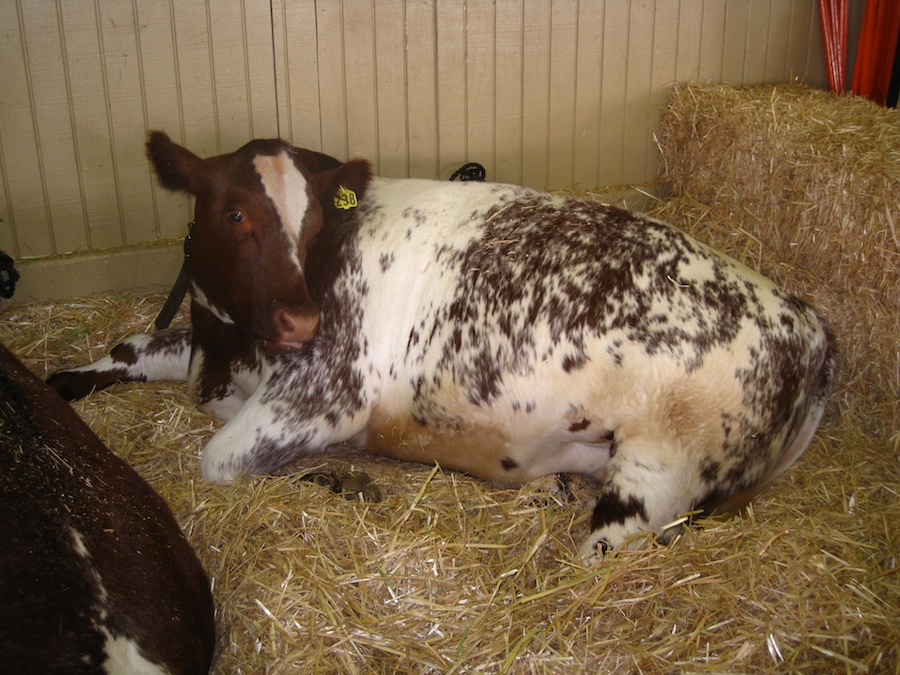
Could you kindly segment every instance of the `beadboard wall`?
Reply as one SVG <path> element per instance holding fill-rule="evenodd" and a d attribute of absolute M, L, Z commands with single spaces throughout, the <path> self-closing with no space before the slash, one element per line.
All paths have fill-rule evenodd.
<path fill-rule="evenodd" d="M 748 85 L 799 80 L 820 87 L 827 83 L 816 0 L 126 0 L 0 0 L 0 247 L 32 270 L 44 285 L 23 278 L 26 299 L 167 282 L 180 261 L 180 239 L 192 214 L 188 198 L 167 194 L 156 186 L 142 150 L 148 129 L 163 129 L 202 157 L 232 150 L 253 137 L 277 137 L 342 158 L 368 157 L 381 175 L 446 178 L 465 161 L 478 161 L 486 167 L 488 180 L 520 183 L 539 188 L 593 187 L 652 181 L 657 173 L 657 149 L 652 136 L 673 81 L 692 80 Z M 170 251 L 157 261 L 159 245 Z"/>

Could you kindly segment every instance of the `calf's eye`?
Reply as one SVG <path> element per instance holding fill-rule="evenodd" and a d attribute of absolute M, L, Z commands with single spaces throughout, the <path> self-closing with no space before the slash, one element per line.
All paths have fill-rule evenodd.
<path fill-rule="evenodd" d="M 241 223 L 245 221 L 244 214 L 240 211 L 236 210 L 234 211 L 230 211 L 228 215 L 231 221 L 235 223 Z"/>

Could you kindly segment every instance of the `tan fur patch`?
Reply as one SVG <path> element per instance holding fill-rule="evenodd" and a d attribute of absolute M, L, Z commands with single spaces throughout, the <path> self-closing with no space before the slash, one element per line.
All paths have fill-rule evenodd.
<path fill-rule="evenodd" d="M 428 464 L 438 462 L 442 467 L 464 471 L 479 477 L 504 483 L 518 482 L 518 471 L 505 469 L 501 463 L 509 449 L 509 437 L 495 428 L 488 428 L 478 425 L 468 425 L 459 429 L 443 426 L 420 424 L 410 417 L 387 417 L 376 412 L 372 417 L 367 429 L 368 433 L 367 446 L 380 454 L 404 460 Z"/>
<path fill-rule="evenodd" d="M 668 436 L 678 439 L 682 447 L 696 450 L 696 454 L 720 454 L 725 439 L 720 412 L 737 412 L 743 410 L 741 385 L 734 377 L 733 358 L 714 349 L 707 357 L 703 367 L 672 382 L 658 393 L 654 406 L 663 432 Z"/>

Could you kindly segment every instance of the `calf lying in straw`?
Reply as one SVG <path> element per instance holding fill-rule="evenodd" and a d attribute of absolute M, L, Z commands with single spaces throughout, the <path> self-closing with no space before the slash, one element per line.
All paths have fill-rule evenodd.
<path fill-rule="evenodd" d="M 814 310 L 754 272 L 661 222 L 592 201 L 546 194 L 511 185 L 377 179 L 364 161 L 341 162 L 273 140 L 255 140 L 233 153 L 202 160 L 157 131 L 147 146 L 162 185 L 197 196 L 190 275 L 192 329 L 133 336 L 95 364 L 54 375 L 50 382 L 71 399 L 119 380 L 184 379 L 199 402 L 228 422 L 203 450 L 202 471 L 207 480 L 230 481 L 242 473 L 266 473 L 292 460 L 349 442 L 392 457 L 439 464 L 507 485 L 558 472 L 582 473 L 597 482 L 592 531 L 582 550 L 592 554 L 597 544 L 620 546 L 629 534 L 660 529 L 688 509 L 731 509 L 741 505 L 801 456 L 818 426 L 832 382 L 834 347 L 830 333 Z"/>

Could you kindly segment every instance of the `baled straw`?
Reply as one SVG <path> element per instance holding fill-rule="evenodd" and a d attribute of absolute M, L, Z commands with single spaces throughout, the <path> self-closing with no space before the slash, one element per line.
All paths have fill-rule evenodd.
<path fill-rule="evenodd" d="M 685 195 L 724 209 L 752 235 L 775 250 L 780 258 L 837 284 L 852 298 L 867 296 L 900 310 L 900 111 L 882 108 L 864 99 L 837 95 L 797 85 L 747 88 L 685 84 L 675 87 L 658 136 L 663 162 L 662 179 L 678 196 Z"/>

